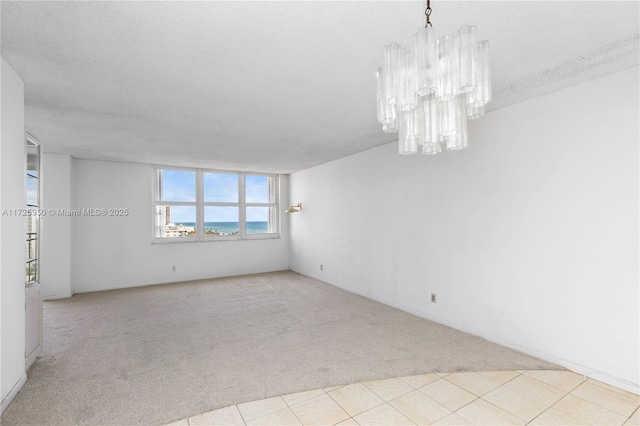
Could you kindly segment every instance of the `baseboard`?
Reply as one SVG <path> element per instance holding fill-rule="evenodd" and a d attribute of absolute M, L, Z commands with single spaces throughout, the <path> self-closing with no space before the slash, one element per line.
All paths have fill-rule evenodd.
<path fill-rule="evenodd" d="M 125 289 L 151 286 L 177 283 L 198 281 L 222 278 L 236 277 L 278 272 L 289 271 L 289 269 L 284 269 L 280 268 L 278 269 L 261 271 L 257 272 L 244 272 L 236 274 L 226 275 L 202 276 L 180 277 L 171 278 L 164 280 L 158 280 L 136 283 L 132 283 L 120 286 L 100 287 L 89 289 L 84 289 L 74 290 L 72 294 L 77 294 L 90 293 L 104 291 Z"/>
<path fill-rule="evenodd" d="M 61 295 L 47 296 L 43 296 L 43 301 L 53 300 L 69 298 L 73 296 L 74 292 L 69 292 L 71 293 Z"/>
<path fill-rule="evenodd" d="M 35 349 L 29 354 L 25 360 L 25 371 L 27 371 L 28 372 L 30 368 L 36 360 L 36 359 L 40 354 L 42 350 L 42 345 L 40 342 Z"/>
<path fill-rule="evenodd" d="M 27 377 L 26 372 L 13 387 L 6 397 L 2 401 L 0 407 L 0 414 L 2 414 L 25 383 L 26 383 Z"/>
<path fill-rule="evenodd" d="M 469 328 L 462 325 L 400 306 L 393 306 L 399 309 L 415 315 L 450 327 L 480 337 L 484 339 L 535 357 L 561 366 L 587 378 L 591 378 L 621 389 L 640 395 L 640 385 L 628 381 L 571 361 L 507 340 L 476 329 Z"/>
<path fill-rule="evenodd" d="M 485 332 L 484 331 L 472 328 L 444 319 L 430 315 L 412 308 L 382 300 L 371 295 L 363 294 L 335 284 L 326 283 L 333 286 L 363 297 L 386 305 L 434 322 L 480 337 L 484 339 L 547 361 L 557 364 L 585 377 L 591 378 L 618 388 L 640 395 L 640 384 L 635 383 L 625 380 L 577 363 L 531 348 L 519 344 Z M 320 278 L 311 277 L 320 281 Z"/>

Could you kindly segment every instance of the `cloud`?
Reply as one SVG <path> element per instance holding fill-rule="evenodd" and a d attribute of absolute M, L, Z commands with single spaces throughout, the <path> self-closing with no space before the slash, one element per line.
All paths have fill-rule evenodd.
<path fill-rule="evenodd" d="M 203 175 L 204 197 L 204 202 L 238 202 L 238 175 L 229 173 L 215 173 L 205 172 Z"/>
<path fill-rule="evenodd" d="M 253 203 L 269 203 L 269 177 L 263 176 L 245 175 L 245 198 L 246 202 Z"/>
<path fill-rule="evenodd" d="M 160 201 L 196 202 L 196 172 L 187 170 L 162 169 L 161 190 L 162 197 Z M 238 203 L 239 175 L 234 173 L 203 172 L 204 202 L 217 202 Z M 270 199 L 270 180 L 269 176 L 245 175 L 245 200 L 249 203 L 268 203 Z M 204 222 L 239 222 L 239 207 L 233 206 L 204 206 Z M 175 223 L 196 222 L 196 206 L 171 206 L 171 221 Z M 269 221 L 271 207 L 246 207 L 246 222 L 264 222 Z"/>
<path fill-rule="evenodd" d="M 196 201 L 196 173 L 192 171 L 174 170 L 168 169 L 162 169 L 162 176 L 161 201 Z"/>

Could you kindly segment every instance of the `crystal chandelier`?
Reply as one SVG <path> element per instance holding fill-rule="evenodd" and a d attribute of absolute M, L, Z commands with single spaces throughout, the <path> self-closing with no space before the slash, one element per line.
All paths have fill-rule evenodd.
<path fill-rule="evenodd" d="M 459 150 L 468 147 L 467 119 L 476 119 L 484 114 L 486 104 L 491 101 L 491 86 L 489 60 L 489 41 L 476 41 L 476 26 L 464 26 L 454 33 L 436 38 L 431 27 L 430 17 L 431 13 L 430 0 L 427 0 L 425 29 L 421 29 L 413 36 L 412 45 L 407 47 L 392 43 L 384 47 L 384 64 L 376 73 L 377 87 L 377 112 L 378 120 L 386 133 L 398 133 L 400 155 L 415 154 L 419 151 L 428 156 L 440 153 L 443 145 L 449 150 Z"/>

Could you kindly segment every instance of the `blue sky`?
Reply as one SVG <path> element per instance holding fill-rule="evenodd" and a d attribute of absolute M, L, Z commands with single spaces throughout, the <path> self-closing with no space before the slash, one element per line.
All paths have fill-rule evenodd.
<path fill-rule="evenodd" d="M 196 173 L 192 171 L 172 170 L 163 169 L 162 172 L 162 184 L 161 201 L 196 201 Z"/>
<path fill-rule="evenodd" d="M 191 206 L 171 206 L 170 208 L 171 222 L 196 222 L 196 208 Z"/>
<path fill-rule="evenodd" d="M 211 173 L 203 173 L 204 195 L 204 202 L 238 202 L 238 175 L 233 174 Z"/>
<path fill-rule="evenodd" d="M 269 203 L 269 190 L 268 177 L 264 176 L 245 175 L 245 198 L 246 202 L 251 203 Z"/>
<path fill-rule="evenodd" d="M 183 201 L 190 202 L 196 200 L 196 173 L 193 171 L 162 169 L 162 196 L 161 201 Z M 225 173 L 205 173 L 203 174 L 204 202 L 238 202 L 238 175 Z M 265 176 L 245 175 L 245 198 L 246 202 L 264 203 L 269 201 L 269 179 Z M 225 206 L 205 206 L 205 222 L 238 222 L 239 211 L 237 207 Z M 195 222 L 196 211 L 194 207 L 188 206 L 171 206 L 171 221 L 176 222 Z M 246 212 L 246 221 L 267 221 L 269 208 L 263 207 L 247 207 Z"/>
<path fill-rule="evenodd" d="M 26 201 L 27 205 L 37 205 L 38 201 L 37 196 L 38 195 L 37 190 L 38 180 L 33 178 L 29 178 L 26 180 L 27 190 Z M 35 175 L 34 171 L 29 171 L 29 173 Z"/>

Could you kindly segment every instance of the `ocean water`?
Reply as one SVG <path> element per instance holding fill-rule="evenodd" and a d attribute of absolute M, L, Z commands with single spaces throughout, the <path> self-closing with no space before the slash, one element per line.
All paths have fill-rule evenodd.
<path fill-rule="evenodd" d="M 239 230 L 239 222 L 205 222 L 204 225 L 205 230 L 216 230 L 220 232 L 230 234 Z M 247 234 L 259 234 L 268 232 L 268 222 L 259 221 L 249 222 L 246 222 Z M 175 224 L 181 224 L 185 226 L 195 227 L 195 222 L 178 222 Z"/>

